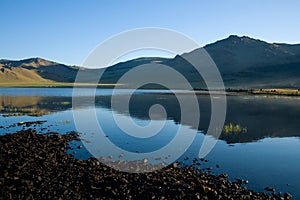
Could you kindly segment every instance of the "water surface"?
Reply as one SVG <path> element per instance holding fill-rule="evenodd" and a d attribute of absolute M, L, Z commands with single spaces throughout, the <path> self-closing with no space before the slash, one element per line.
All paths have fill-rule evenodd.
<path fill-rule="evenodd" d="M 300 198 L 300 122 L 300 98 L 295 98 L 273 96 L 227 96 L 227 110 L 225 126 L 239 126 L 241 130 L 224 132 L 219 138 L 214 138 L 218 143 L 206 158 L 210 161 L 199 166 L 203 168 L 213 167 L 213 173 L 228 173 L 231 179 L 240 178 L 249 180 L 248 188 L 260 190 L 267 186 L 273 187 L 278 191 L 286 191 L 292 193 L 296 200 Z M 197 95 L 200 111 L 199 127 L 192 127 L 194 110 L 190 110 L 191 116 L 182 122 L 179 103 L 173 94 L 167 91 L 139 90 L 131 97 L 129 110 L 112 108 L 111 103 L 112 89 L 100 90 L 99 88 L 96 92 L 95 105 L 95 111 L 101 125 L 109 140 L 121 148 L 133 152 L 150 152 L 161 148 L 170 142 L 180 127 L 187 131 L 187 135 L 190 130 L 198 132 L 191 146 L 179 160 L 187 164 L 192 164 L 192 158 L 198 157 L 199 151 L 208 127 L 211 111 L 211 105 L 209 96 L 203 95 Z M 0 134 L 2 135 L 29 128 L 35 128 L 39 133 L 54 132 L 65 133 L 76 130 L 76 125 L 73 118 L 72 103 L 72 89 L 68 88 L 0 88 L 0 108 L 1 112 L 0 121 Z M 113 114 L 123 119 L 132 118 L 134 122 L 141 126 L 146 126 L 150 123 L 149 110 L 153 104 L 160 104 L 165 108 L 167 115 L 166 122 L 162 113 L 155 113 L 155 120 L 157 124 L 164 120 L 164 126 L 158 134 L 148 139 L 135 138 L 123 132 L 114 121 Z M 86 103 L 89 92 L 83 89 L 76 97 L 81 104 L 74 111 L 82 115 L 82 119 L 85 123 L 89 124 L 89 116 L 86 116 L 87 111 L 94 107 Z M 91 156 L 85 149 L 77 149 L 76 147 L 81 144 L 74 142 L 75 157 L 84 158 Z M 37 121 L 38 120 L 48 121 L 40 125 L 24 126 L 17 126 L 16 123 L 23 121 Z M 116 92 L 120 97 L 120 103 L 128 94 L 128 90 L 121 90 Z M 187 99 L 191 95 L 189 92 L 177 91 Z M 93 142 L 92 135 L 89 142 Z M 221 168 L 216 168 L 217 163 Z"/>

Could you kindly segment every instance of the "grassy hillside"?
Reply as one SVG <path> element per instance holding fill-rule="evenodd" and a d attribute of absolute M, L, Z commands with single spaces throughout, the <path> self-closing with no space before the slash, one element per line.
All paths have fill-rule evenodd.
<path fill-rule="evenodd" d="M 23 84 L 35 84 L 37 83 L 42 84 L 46 84 L 56 82 L 74 82 L 76 74 L 79 68 L 80 67 L 76 67 L 68 66 L 39 58 L 32 58 L 18 61 L 0 60 L 0 83 Z"/>

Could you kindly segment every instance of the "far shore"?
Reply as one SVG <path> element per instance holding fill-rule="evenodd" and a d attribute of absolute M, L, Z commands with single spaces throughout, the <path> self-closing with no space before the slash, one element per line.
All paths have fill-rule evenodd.
<path fill-rule="evenodd" d="M 121 84 L 114 84 L 106 83 L 102 84 L 84 83 L 62 83 L 54 82 L 56 83 L 49 82 L 51 83 L 23 83 L 25 84 L 19 83 L 0 83 L 0 88 L 40 88 L 71 88 L 75 86 L 78 87 L 85 87 L 89 88 L 96 87 L 100 87 L 109 88 L 114 87 L 119 85 Z"/>
<path fill-rule="evenodd" d="M 257 95 L 278 96 L 300 96 L 300 89 L 290 88 L 263 88 L 259 89 L 226 89 L 227 94 L 244 94 L 253 95 Z"/>
<path fill-rule="evenodd" d="M 0 83 L 0 88 L 71 88 L 75 87 L 90 88 L 103 88 L 107 89 L 116 87 L 117 86 L 122 86 L 121 84 L 109 83 L 96 84 L 90 83 L 65 83 L 51 82 L 49 83 L 23 83 L 25 84 L 19 83 Z M 252 95 L 283 96 L 300 96 L 300 89 L 296 88 L 258 88 L 246 89 L 242 89 L 234 88 L 236 89 L 228 88 L 226 89 L 225 90 L 227 95 Z M 196 88 L 195 87 L 194 91 L 203 91 L 204 93 L 201 95 L 205 95 L 205 91 L 206 92 L 208 92 L 208 89 Z M 146 88 L 140 88 L 147 90 L 147 89 L 156 90 L 165 90 L 165 88 L 155 88 L 149 87 L 151 88 L 144 87 Z M 221 91 L 217 89 L 215 90 L 211 90 L 210 92 L 219 92 Z M 124 86 L 125 87 L 121 89 L 130 89 Z M 183 89 L 179 89 L 177 90 L 181 90 Z"/>

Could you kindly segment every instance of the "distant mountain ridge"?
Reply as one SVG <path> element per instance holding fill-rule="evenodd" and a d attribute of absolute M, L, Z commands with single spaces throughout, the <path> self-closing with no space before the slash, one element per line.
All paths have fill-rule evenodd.
<path fill-rule="evenodd" d="M 21 61 L 4 60 L 0 60 L 0 83 L 40 83 L 63 82 L 74 82 L 79 67 L 69 66 L 40 58 L 28 58 L 30 59 L 19 60 Z"/>
<path fill-rule="evenodd" d="M 243 37 L 232 35 L 227 38 L 205 46 L 204 48 L 210 55 L 218 67 L 224 81 L 225 87 L 240 88 L 256 88 L 283 87 L 300 88 L 300 44 L 290 44 L 270 43 L 244 36 Z M 179 55 L 172 59 L 162 58 L 139 58 L 116 64 L 107 68 L 99 69 L 89 69 L 77 66 L 70 66 L 47 60 L 40 58 L 31 58 L 18 61 L 6 60 L 4 59 L 0 60 L 0 84 L 7 83 L 18 84 L 35 83 L 74 82 L 79 68 L 86 74 L 87 78 L 85 82 L 93 82 L 88 77 L 100 72 L 104 72 L 100 82 L 103 83 L 116 83 L 122 75 L 131 69 L 142 64 L 160 63 L 171 67 L 175 69 L 187 78 L 194 88 L 203 88 L 205 85 L 201 77 L 189 62 Z M 185 54 L 196 54 L 198 49 Z"/>

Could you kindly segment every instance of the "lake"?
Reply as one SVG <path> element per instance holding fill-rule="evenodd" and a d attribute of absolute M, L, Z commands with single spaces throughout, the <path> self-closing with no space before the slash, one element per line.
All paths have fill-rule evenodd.
<path fill-rule="evenodd" d="M 71 88 L 0 88 L 0 108 L 1 112 L 0 121 L 0 134 L 2 135 L 30 128 L 36 129 L 39 133 L 58 132 L 62 134 L 77 130 L 74 120 L 74 111 L 77 116 L 82 116 L 82 122 L 89 126 L 90 122 L 89 113 L 94 112 L 108 140 L 120 148 L 130 152 L 144 153 L 154 151 L 163 147 L 176 135 L 178 129 L 184 130 L 187 135 L 192 131 L 197 133 L 192 143 L 182 156 L 178 160 L 187 165 L 193 164 L 193 158 L 197 158 L 209 124 L 211 113 L 211 104 L 210 97 L 199 92 L 197 96 L 200 110 L 200 119 L 198 128 L 193 126 L 193 109 L 190 118 L 182 120 L 178 101 L 175 95 L 165 90 L 138 90 L 131 96 L 129 110 L 112 107 L 111 100 L 112 89 L 97 89 L 94 107 L 87 103 L 90 99 L 88 89 L 82 89 L 75 97 L 79 103 L 76 108 L 72 111 L 72 96 L 73 92 Z M 263 187 L 271 186 L 277 191 L 290 192 L 296 200 L 300 198 L 300 98 L 293 97 L 235 95 L 227 97 L 227 110 L 224 130 L 219 138 L 213 138 L 217 143 L 211 152 L 205 157 L 208 161 L 201 164 L 200 168 L 213 168 L 211 172 L 215 174 L 228 173 L 231 180 L 238 178 L 249 180 L 248 188 L 263 191 Z M 141 132 L 141 137 L 133 137 L 122 130 L 114 120 L 115 116 L 125 124 L 132 121 L 140 126 L 146 126 L 150 124 L 154 127 L 163 125 L 162 129 L 154 136 L 147 138 L 142 137 L 145 133 Z M 85 159 L 91 156 L 82 143 L 73 141 L 74 150 L 70 151 L 75 157 Z M 152 114 L 155 120 L 150 121 L 149 112 L 150 107 L 157 104 L 162 105 L 167 113 L 153 111 Z M 81 133 L 86 145 L 93 145 L 97 139 L 93 140 L 93 133 Z M 28 127 L 15 125 L 18 123 L 28 121 L 47 121 L 41 124 L 34 124 Z M 117 90 L 117 94 L 120 102 L 128 96 L 128 90 Z M 191 98 L 191 93 L 184 91 L 177 91 L 185 98 Z M 76 148 L 82 144 L 84 148 Z"/>

